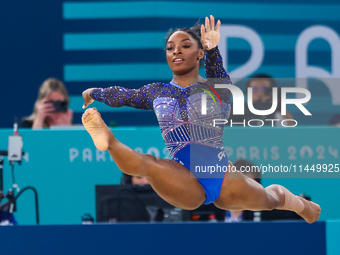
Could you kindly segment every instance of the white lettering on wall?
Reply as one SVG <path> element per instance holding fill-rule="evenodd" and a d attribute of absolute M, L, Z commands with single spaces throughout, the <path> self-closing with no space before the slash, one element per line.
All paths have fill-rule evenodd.
<path fill-rule="evenodd" d="M 79 155 L 79 150 L 75 148 L 70 148 L 69 150 L 69 154 L 70 162 L 73 162 L 75 158 L 77 158 Z"/>
<path fill-rule="evenodd" d="M 264 46 L 261 38 L 259 34 L 254 30 L 252 28 L 241 25 L 222 25 L 220 28 L 220 41 L 219 46 L 223 60 L 223 64 L 226 70 L 228 70 L 228 53 L 227 38 L 240 38 L 246 40 L 250 44 L 251 48 L 251 55 L 249 59 L 246 63 L 234 70 L 229 73 L 232 78 L 234 84 L 240 79 L 246 77 L 256 71 L 261 65 L 263 61 L 264 55 Z"/>
<path fill-rule="evenodd" d="M 340 78 L 340 39 L 338 34 L 334 30 L 329 27 L 320 25 L 314 25 L 316 26 L 311 26 L 304 30 L 299 36 L 296 45 L 295 53 L 296 69 L 296 78 L 302 78 L 296 80 L 296 86 L 307 89 L 308 85 L 308 81 L 307 78 L 317 78 L 323 82 L 328 88 L 331 94 L 332 100 L 332 105 L 340 105 L 340 87 L 338 83 L 336 78 Z M 321 38 L 325 40 L 330 44 L 331 50 L 331 72 L 327 71 L 320 67 L 308 66 L 308 47 L 311 42 L 316 38 Z M 297 97 L 302 97 L 302 95 L 297 95 Z"/>
<path fill-rule="evenodd" d="M 101 151 L 97 149 L 96 150 L 96 161 L 98 162 L 102 160 L 104 162 L 106 161 L 106 157 L 105 154 L 106 156 L 106 151 Z"/>
<path fill-rule="evenodd" d="M 88 162 L 92 162 L 92 152 L 90 148 L 85 148 L 82 153 L 83 158 L 83 162 L 90 161 Z"/>

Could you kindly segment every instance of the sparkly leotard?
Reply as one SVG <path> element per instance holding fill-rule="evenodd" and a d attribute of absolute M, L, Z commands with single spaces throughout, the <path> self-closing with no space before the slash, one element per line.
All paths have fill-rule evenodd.
<path fill-rule="evenodd" d="M 202 185 L 206 192 L 206 200 L 203 204 L 208 204 L 214 201 L 218 198 L 223 180 L 224 172 L 211 174 L 203 170 L 204 166 L 228 165 L 228 160 L 223 145 L 222 135 L 223 135 L 224 126 L 220 125 L 213 126 L 213 119 L 228 119 L 230 112 L 230 91 L 227 89 L 217 89 L 213 90 L 215 84 L 230 84 L 230 78 L 223 67 L 222 60 L 217 47 L 206 52 L 206 59 L 205 59 L 207 82 L 203 83 L 196 83 L 185 88 L 179 86 L 173 82 L 167 83 L 161 83 L 159 82 L 146 85 L 138 89 L 129 89 L 117 86 L 103 89 L 95 89 L 91 91 L 91 97 L 108 105 L 114 107 L 129 106 L 140 109 L 153 110 L 156 114 L 162 133 L 163 138 L 173 160 L 178 162 L 185 166 L 195 175 Z M 206 114 L 202 114 L 202 94 L 207 93 L 211 96 L 206 96 Z M 218 96 L 214 92 L 218 92 Z"/>

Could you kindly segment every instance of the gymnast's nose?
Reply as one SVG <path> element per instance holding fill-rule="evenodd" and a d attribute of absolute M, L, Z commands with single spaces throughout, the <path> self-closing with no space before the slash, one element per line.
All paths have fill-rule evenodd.
<path fill-rule="evenodd" d="M 180 46 L 176 46 L 174 49 L 173 54 L 176 55 L 181 53 L 181 49 Z"/>

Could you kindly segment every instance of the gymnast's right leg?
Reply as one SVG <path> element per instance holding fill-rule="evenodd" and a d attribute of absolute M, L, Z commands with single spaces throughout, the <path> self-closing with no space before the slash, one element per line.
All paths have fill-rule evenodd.
<path fill-rule="evenodd" d="M 319 217 L 321 210 L 320 206 L 310 201 L 305 200 L 305 199 L 294 195 L 287 189 L 280 185 L 271 185 L 265 188 L 255 181 L 239 172 L 227 172 L 224 180 L 219 198 L 213 203 L 219 208 L 227 210 L 252 210 L 254 211 L 280 209 L 278 210 L 289 210 L 297 213 L 309 223 L 316 221 Z"/>
<path fill-rule="evenodd" d="M 177 162 L 170 160 L 157 158 L 151 155 L 145 154 L 140 154 L 117 140 L 114 135 L 101 118 L 100 114 L 94 107 L 86 110 L 82 117 L 82 121 L 86 129 L 90 134 L 97 149 L 103 151 L 107 149 L 120 170 L 129 175 L 134 175 L 147 178 L 154 190 L 165 200 L 169 203 L 175 206 L 183 209 L 192 210 L 200 206 L 205 201 L 205 193 L 202 187 L 196 178 L 191 178 L 189 170 Z"/>

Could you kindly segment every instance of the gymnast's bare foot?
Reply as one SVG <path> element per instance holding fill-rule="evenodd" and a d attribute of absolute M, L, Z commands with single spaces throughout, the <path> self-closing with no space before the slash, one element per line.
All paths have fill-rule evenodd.
<path fill-rule="evenodd" d="M 317 204 L 313 202 L 307 200 L 301 197 L 297 196 L 295 196 L 299 199 L 304 203 L 305 207 L 303 211 L 299 213 L 298 214 L 309 223 L 312 223 L 318 220 L 321 212 L 321 207 Z"/>
<path fill-rule="evenodd" d="M 102 119 L 100 114 L 97 110 L 96 108 L 89 108 L 83 113 L 82 118 L 82 122 L 84 126 L 88 132 L 90 134 L 97 149 L 101 151 L 104 151 L 108 149 L 110 140 L 113 136 L 112 132 L 109 129 L 105 123 Z"/>

